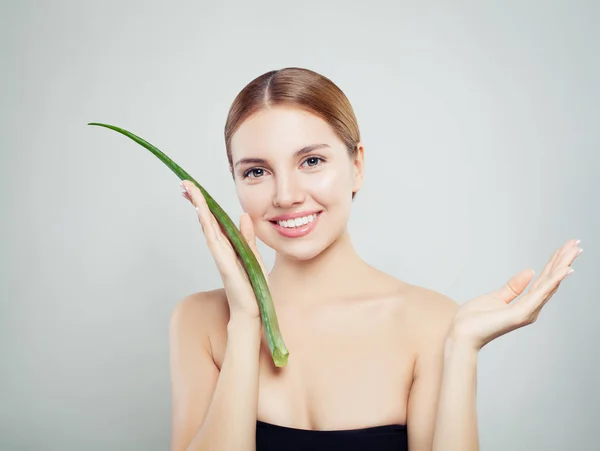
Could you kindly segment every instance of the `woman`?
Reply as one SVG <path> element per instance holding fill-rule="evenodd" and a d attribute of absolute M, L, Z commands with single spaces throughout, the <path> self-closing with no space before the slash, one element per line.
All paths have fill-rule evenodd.
<path fill-rule="evenodd" d="M 183 181 L 184 195 L 196 208 L 205 236 L 222 278 L 225 288 L 191 295 L 176 304 L 170 326 L 173 421 L 172 450 L 354 450 L 469 451 L 478 449 L 476 413 L 476 368 L 478 351 L 492 339 L 532 322 L 567 274 L 580 249 L 578 241 L 570 240 L 557 250 L 527 294 L 516 300 L 535 275 L 529 268 L 515 275 L 504 287 L 460 305 L 442 294 L 394 278 L 365 263 L 354 250 L 347 228 L 352 202 L 364 181 L 364 150 L 353 109 L 342 91 L 326 77 L 305 69 L 288 68 L 261 75 L 246 86 L 233 101 L 225 127 L 225 140 L 230 169 L 244 214 L 240 217 L 240 229 L 267 274 L 255 244 L 255 235 L 277 252 L 273 270 L 267 275 L 284 341 L 291 353 L 286 367 L 275 368 L 263 335 L 257 302 L 245 272 L 198 189 L 189 181 Z"/>

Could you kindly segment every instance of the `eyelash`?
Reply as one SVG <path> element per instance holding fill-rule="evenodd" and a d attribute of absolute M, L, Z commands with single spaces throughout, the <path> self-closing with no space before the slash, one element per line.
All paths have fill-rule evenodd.
<path fill-rule="evenodd" d="M 254 171 L 258 169 L 263 169 L 258 167 L 253 167 L 244 172 L 242 177 L 244 179 L 248 178 L 250 174 Z M 325 159 L 320 157 L 312 156 L 313 157 L 308 157 L 302 164 L 306 163 L 308 161 L 314 159 L 322 161 L 320 162 L 325 162 Z M 319 166 L 320 165 L 312 165 L 314 166 L 309 166 L 312 168 Z M 249 177 L 251 178 L 261 178 L 259 177 Z"/>

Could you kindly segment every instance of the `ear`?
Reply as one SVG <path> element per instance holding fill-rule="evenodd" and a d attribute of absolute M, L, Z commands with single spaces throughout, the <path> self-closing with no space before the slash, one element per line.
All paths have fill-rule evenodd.
<path fill-rule="evenodd" d="M 354 160 L 352 165 L 353 173 L 353 193 L 357 192 L 362 188 L 364 181 L 364 147 L 361 141 L 357 143 L 357 149 L 355 153 Z"/>

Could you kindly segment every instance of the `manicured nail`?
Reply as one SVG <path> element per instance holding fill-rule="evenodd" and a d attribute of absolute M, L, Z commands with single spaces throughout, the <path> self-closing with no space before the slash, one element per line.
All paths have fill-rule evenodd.
<path fill-rule="evenodd" d="M 569 271 L 565 277 L 565 278 L 572 274 L 574 271 L 572 268 L 570 271 L 569 269 Z"/>
<path fill-rule="evenodd" d="M 578 256 L 583 252 L 583 248 L 582 248 L 578 251 L 577 256 Z"/>
<path fill-rule="evenodd" d="M 580 244 L 581 240 L 577 240 L 575 244 L 576 246 Z"/>

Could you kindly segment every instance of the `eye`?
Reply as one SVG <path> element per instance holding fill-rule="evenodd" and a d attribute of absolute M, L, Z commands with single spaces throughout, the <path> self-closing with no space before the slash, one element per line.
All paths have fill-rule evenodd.
<path fill-rule="evenodd" d="M 323 162 L 324 160 L 323 158 L 319 157 L 309 157 L 303 162 L 306 163 L 314 160 L 315 164 L 309 164 L 310 167 L 315 167 L 317 166 L 316 162 L 320 161 Z"/>
<path fill-rule="evenodd" d="M 258 178 L 263 175 L 264 171 L 262 168 L 252 168 L 243 173 L 243 178 L 246 178 L 251 174 L 257 175 L 258 172 L 258 177 L 249 177 L 252 178 Z"/>
<path fill-rule="evenodd" d="M 260 178 L 264 175 L 265 170 L 256 166 L 255 168 L 251 168 L 244 172 L 242 176 L 244 179 L 250 177 L 255 179 Z M 309 167 L 314 167 L 318 166 L 318 161 L 324 162 L 326 159 L 319 157 L 308 157 L 303 163 L 311 162 L 315 164 L 308 164 Z M 249 175 L 253 175 L 252 177 Z"/>

